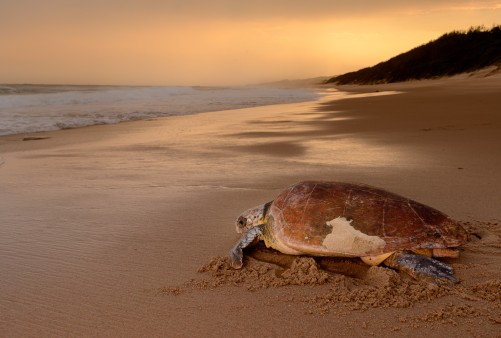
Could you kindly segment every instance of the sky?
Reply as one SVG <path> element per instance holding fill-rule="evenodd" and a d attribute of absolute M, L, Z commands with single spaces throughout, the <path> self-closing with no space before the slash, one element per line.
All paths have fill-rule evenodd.
<path fill-rule="evenodd" d="M 288 79 L 299 79 L 340 74 L 373 65 L 432 40 L 448 32 L 482 25 L 487 28 L 501 24 L 501 1 L 431 0 L 350 0 L 72 0 L 0 0 L 0 83 L 96 84 L 147 85 L 237 85 Z"/>

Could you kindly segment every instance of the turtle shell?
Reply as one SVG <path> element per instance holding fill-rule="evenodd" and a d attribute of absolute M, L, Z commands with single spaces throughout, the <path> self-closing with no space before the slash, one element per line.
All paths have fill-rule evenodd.
<path fill-rule="evenodd" d="M 302 253 L 326 256 L 350 256 L 354 257 L 378 255 L 399 250 L 410 250 L 424 248 L 447 248 L 461 246 L 467 239 L 467 233 L 463 228 L 442 212 L 407 198 L 371 186 L 336 182 L 302 182 L 291 186 L 278 195 L 269 207 L 267 233 L 268 244 L 286 253 Z"/>

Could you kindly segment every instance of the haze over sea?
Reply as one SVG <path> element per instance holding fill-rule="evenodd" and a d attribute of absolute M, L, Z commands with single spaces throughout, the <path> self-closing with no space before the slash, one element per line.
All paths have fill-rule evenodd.
<path fill-rule="evenodd" d="M 80 127 L 101 124 L 110 124 L 128 121 L 176 115 L 182 115 L 213 111 L 243 108 L 256 106 L 313 100 L 319 96 L 317 92 L 310 90 L 256 86 L 230 87 L 184 87 L 179 86 L 157 87 L 60 85 L 59 85 L 0 85 L 0 136 Z"/>

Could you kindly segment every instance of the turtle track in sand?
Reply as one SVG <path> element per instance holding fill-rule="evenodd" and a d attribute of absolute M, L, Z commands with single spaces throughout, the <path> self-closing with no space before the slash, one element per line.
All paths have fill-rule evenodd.
<path fill-rule="evenodd" d="M 266 248 L 262 245 L 249 250 L 242 269 L 236 270 L 230 267 L 228 258 L 220 256 L 213 258 L 199 269 L 201 278 L 189 281 L 180 286 L 160 288 L 160 294 L 173 295 L 232 287 L 259 293 L 263 289 L 286 287 L 289 297 L 276 300 L 304 305 L 306 313 L 323 314 L 331 312 L 344 313 L 354 310 L 363 311 L 376 308 L 401 308 L 422 307 L 424 312 L 420 317 L 402 315 L 397 319 L 402 323 L 413 325 L 455 323 L 466 318 L 475 320 L 479 323 L 501 325 L 501 268 L 496 265 L 492 257 L 501 255 L 501 222 L 497 221 L 484 222 L 474 221 L 459 222 L 471 233 L 471 240 L 465 245 L 461 258 L 446 260 L 454 269 L 461 282 L 457 285 L 437 284 L 414 280 L 405 274 L 385 267 L 368 267 L 358 259 L 288 256 Z M 462 306 L 452 305 L 446 302 L 450 299 L 459 299 Z M 432 302 L 435 306 L 427 306 Z"/>

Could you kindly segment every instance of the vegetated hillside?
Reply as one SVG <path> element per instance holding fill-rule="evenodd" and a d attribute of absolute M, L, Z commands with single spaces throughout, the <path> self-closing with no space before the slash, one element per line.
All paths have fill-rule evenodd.
<path fill-rule="evenodd" d="M 501 64 L 501 26 L 495 26 L 489 30 L 482 27 L 471 28 L 467 31 L 456 31 L 446 34 L 435 40 L 392 58 L 377 65 L 331 78 L 325 83 L 350 84 L 368 84 L 397 82 L 415 79 L 425 79 L 444 76 L 449 76 L 465 72 L 474 71 L 492 65 Z"/>

